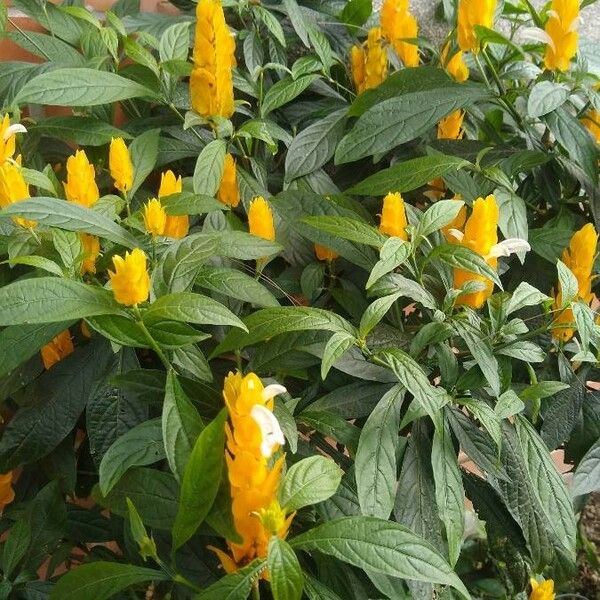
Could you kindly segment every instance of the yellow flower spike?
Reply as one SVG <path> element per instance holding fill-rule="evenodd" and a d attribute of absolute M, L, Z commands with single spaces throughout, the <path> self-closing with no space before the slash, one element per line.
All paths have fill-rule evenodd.
<path fill-rule="evenodd" d="M 496 7 L 496 0 L 459 0 L 457 15 L 457 36 L 459 48 L 464 51 L 471 51 L 476 53 L 480 50 L 474 27 L 478 25 L 493 29 L 494 14 Z"/>
<path fill-rule="evenodd" d="M 195 43 L 193 53 L 194 67 L 190 79 L 190 94 L 194 111 L 205 117 L 209 117 L 219 115 L 228 119 L 233 114 L 234 106 L 232 68 L 235 64 L 235 42 L 226 22 L 220 0 L 199 0 L 197 4 L 196 15 Z"/>
<path fill-rule="evenodd" d="M 11 162 L 5 161 L 0 167 L 0 208 L 5 208 L 10 205 L 27 199 L 30 197 L 28 184 L 25 181 L 20 166 Z M 18 225 L 25 228 L 32 228 L 36 226 L 37 222 L 18 217 L 16 217 L 12 220 Z"/>
<path fill-rule="evenodd" d="M 440 121 L 438 125 L 437 134 L 437 139 L 453 139 L 457 140 L 463 137 L 462 125 L 464 118 L 464 111 L 458 110 L 451 113 Z"/>
<path fill-rule="evenodd" d="M 582 120 L 582 124 L 587 128 L 595 139 L 596 143 L 600 143 L 600 112 L 595 110 L 591 110 L 586 114 Z"/>
<path fill-rule="evenodd" d="M 140 248 L 135 248 L 131 253 L 127 252 L 124 258 L 117 255 L 113 256 L 113 263 L 115 271 L 108 271 L 109 276 L 114 296 L 118 303 L 132 307 L 147 300 L 149 295 L 150 279 L 146 267 L 147 258 L 144 252 Z"/>
<path fill-rule="evenodd" d="M 123 139 L 119 137 L 111 139 L 109 154 L 109 170 L 115 186 L 120 192 L 125 193 L 132 189 L 133 181 L 133 167 L 128 149 Z"/>
<path fill-rule="evenodd" d="M 376 87 L 384 81 L 387 75 L 387 58 L 386 51 L 382 43 L 382 37 L 381 28 L 375 27 L 369 30 L 367 39 L 365 63 L 365 76 L 364 89 L 370 89 Z"/>
<path fill-rule="evenodd" d="M 530 581 L 532 590 L 529 596 L 529 600 L 555 600 L 554 586 L 554 582 L 551 578 L 540 583 L 536 580 L 532 578 Z"/>
<path fill-rule="evenodd" d="M 24 126 L 20 124 L 11 125 L 9 115 L 5 113 L 0 123 L 0 164 L 7 160 L 12 158 L 15 152 L 16 146 L 16 138 L 15 134 L 26 132 L 26 130 Z"/>
<path fill-rule="evenodd" d="M 462 239 L 456 241 L 462 245 L 469 248 L 481 256 L 486 258 L 486 262 L 494 269 L 497 265 L 497 257 L 489 257 L 492 248 L 498 244 L 498 230 L 499 210 L 494 196 L 490 195 L 485 198 L 479 198 L 474 201 L 471 215 L 466 222 Z M 459 296 L 456 305 L 465 305 L 476 309 L 481 307 L 493 291 L 494 283 L 484 276 L 460 269 L 454 269 L 454 289 L 460 289 L 466 283 L 470 281 L 480 281 L 486 286 L 484 290 Z"/>
<path fill-rule="evenodd" d="M 180 239 L 186 236 L 189 230 L 189 217 L 186 215 L 176 215 L 172 216 L 167 214 L 165 226 L 162 235 L 176 239 Z M 182 192 L 182 181 L 181 176 L 176 177 L 172 170 L 168 170 L 161 174 L 161 181 L 158 193 L 159 198 Z"/>
<path fill-rule="evenodd" d="M 80 270 L 82 276 L 87 273 L 96 274 L 96 261 L 100 253 L 100 242 L 98 237 L 87 233 L 81 233 L 80 238 L 83 246 L 84 256 Z"/>
<path fill-rule="evenodd" d="M 12 470 L 8 472 L 0 475 L 0 511 L 3 511 L 5 507 L 13 501 L 15 497 L 15 493 L 12 487 L 14 473 Z"/>
<path fill-rule="evenodd" d="M 163 235 L 165 229 L 167 218 L 167 214 L 159 199 L 153 198 L 144 205 L 143 215 L 144 225 L 147 232 L 154 236 Z"/>
<path fill-rule="evenodd" d="M 359 94 L 363 92 L 365 88 L 365 79 L 366 75 L 365 70 L 365 63 L 366 53 L 362 46 L 352 46 L 350 53 L 350 62 L 352 79 L 356 90 Z"/>
<path fill-rule="evenodd" d="M 266 200 L 262 196 L 258 196 L 250 202 L 248 213 L 249 232 L 254 235 L 269 241 L 275 241 L 275 232 L 272 211 Z"/>
<path fill-rule="evenodd" d="M 90 208 L 98 201 L 100 195 L 98 187 L 95 180 L 95 170 L 93 165 L 89 163 L 86 153 L 82 150 L 77 150 L 76 153 L 68 158 L 66 163 L 67 175 L 67 179 L 64 185 L 66 199 L 77 204 Z"/>
<path fill-rule="evenodd" d="M 55 364 L 59 362 L 74 351 L 74 348 L 71 336 L 69 330 L 67 329 L 54 338 L 47 344 L 41 348 L 41 355 L 43 364 L 45 369 L 50 369 Z"/>
<path fill-rule="evenodd" d="M 413 67 L 419 64 L 418 46 L 414 44 L 408 43 L 401 40 L 416 38 L 418 34 L 418 27 L 417 22 L 413 15 L 408 11 L 408 0 L 384 0 L 380 14 L 380 21 L 382 33 L 385 39 L 391 44 L 399 58 L 406 67 Z"/>
<path fill-rule="evenodd" d="M 544 57 L 544 65 L 548 70 L 568 71 L 571 60 L 576 55 L 578 44 L 578 35 L 577 28 L 579 21 L 579 12 L 580 4 L 579 0 L 552 0 L 550 15 L 545 27 L 545 32 L 548 39 Z"/>
<path fill-rule="evenodd" d="M 223 394 L 230 421 L 225 425 L 226 441 L 225 455 L 231 492 L 233 520 L 236 530 L 242 539 L 240 543 L 227 540 L 230 555 L 216 548 L 210 548 L 217 554 L 226 572 L 233 572 L 258 557 L 263 558 L 267 555 L 268 542 L 273 534 L 285 538 L 294 514 L 288 516 L 276 500 L 285 455 L 272 462 L 271 457 L 285 441 L 279 425 L 272 412 L 274 396 L 286 391 L 282 386 L 275 385 L 264 387 L 260 379 L 253 373 L 243 376 L 239 373 L 229 373 L 225 379 Z"/>
<path fill-rule="evenodd" d="M 403 199 L 400 193 L 393 193 L 389 192 L 384 198 L 379 228 L 379 231 L 387 235 L 398 237 L 404 240 L 408 240 L 408 236 L 406 229 L 408 223 Z"/>
<path fill-rule="evenodd" d="M 314 245 L 315 254 L 318 260 L 330 262 L 336 259 L 339 255 L 334 251 L 325 246 L 319 245 L 318 243 Z"/>
<path fill-rule="evenodd" d="M 232 155 L 227 153 L 224 160 L 224 168 L 222 177 L 219 188 L 217 192 L 217 196 L 218 200 L 227 205 L 233 207 L 237 207 L 240 201 L 239 189 L 238 188 L 236 163 Z"/>
<path fill-rule="evenodd" d="M 459 82 L 463 82 L 467 80 L 469 76 L 469 69 L 464 60 L 464 56 L 463 51 L 457 51 L 447 63 L 445 67 L 448 72 L 455 80 Z"/>
<path fill-rule="evenodd" d="M 597 251 L 598 235 L 593 225 L 590 222 L 575 232 L 570 241 L 569 247 L 564 250 L 561 259 L 564 264 L 571 270 L 578 282 L 578 291 L 577 298 L 588 304 L 592 303 L 593 295 L 591 288 L 593 277 L 592 273 Z M 572 338 L 575 332 L 574 328 L 564 327 L 557 327 L 553 332 L 553 336 L 561 341 L 566 342 Z M 553 324 L 559 326 L 575 322 L 572 309 L 568 308 L 561 312 Z M 558 283 L 558 290 L 555 296 L 554 310 L 560 310 L 562 303 L 562 294 Z"/>

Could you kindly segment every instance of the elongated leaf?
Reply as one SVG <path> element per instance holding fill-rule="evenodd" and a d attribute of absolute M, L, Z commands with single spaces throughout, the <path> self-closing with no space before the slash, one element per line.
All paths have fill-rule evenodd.
<path fill-rule="evenodd" d="M 224 160 L 226 152 L 226 144 L 224 140 L 217 139 L 212 141 L 204 147 L 198 157 L 194 171 L 193 182 L 193 189 L 196 194 L 202 194 L 210 196 L 214 196 L 218 189 L 222 178 L 224 166 Z"/>
<path fill-rule="evenodd" d="M 269 88 L 264 97 L 261 107 L 261 116 L 264 117 L 270 112 L 286 104 L 298 96 L 307 89 L 312 82 L 320 77 L 316 74 L 308 74 L 295 79 L 287 78 L 280 80 Z"/>
<path fill-rule="evenodd" d="M 36 197 L 22 202 L 16 203 L 0 211 L 0 217 L 19 216 L 32 220 L 49 227 L 56 227 L 70 231 L 81 231 L 100 236 L 125 247 L 132 248 L 139 246 L 139 242 L 126 230 L 100 213 L 77 204 L 54 198 L 44 197 Z"/>
<path fill-rule="evenodd" d="M 324 523 L 290 540 L 290 546 L 294 549 L 326 553 L 363 569 L 402 578 L 450 585 L 468 599 L 470 595 L 458 577 L 438 552 L 422 538 L 400 524 L 371 517 L 360 516 L 358 517 L 347 517 Z"/>
<path fill-rule="evenodd" d="M 131 98 L 142 97 L 154 98 L 156 93 L 140 84 L 111 72 L 85 68 L 65 68 L 49 71 L 41 74 L 27 82 L 17 95 L 14 101 L 20 105 L 31 103 L 35 104 L 65 106 L 92 106 L 111 103 Z"/>
<path fill-rule="evenodd" d="M 440 200 L 427 210 L 421 219 L 418 226 L 416 235 L 427 236 L 452 222 L 465 204 L 456 200 Z"/>
<path fill-rule="evenodd" d="M 348 217 L 340 216 L 330 216 L 325 215 L 321 216 L 304 217 L 303 222 L 308 224 L 312 227 L 326 232 L 337 237 L 359 243 L 366 244 L 379 248 L 384 244 L 387 238 L 374 227 L 360 220 Z"/>
<path fill-rule="evenodd" d="M 160 129 L 149 129 L 134 139 L 128 148 L 133 166 L 134 176 L 132 187 L 129 193 L 132 195 L 135 193 L 155 167 L 158 154 L 159 137 Z"/>
<path fill-rule="evenodd" d="M 109 124 L 93 118 L 80 116 L 65 116 L 63 117 L 47 117 L 41 120 L 33 127 L 28 127 L 29 131 L 86 146 L 101 146 L 109 143 L 113 137 L 120 137 L 127 139 L 131 137 L 128 133 Z"/>
<path fill-rule="evenodd" d="M 569 91 L 565 86 L 549 81 L 540 81 L 531 88 L 527 104 L 527 111 L 530 117 L 539 117 L 547 114 L 559 107 L 566 101 L 569 95 Z"/>
<path fill-rule="evenodd" d="M 302 596 L 303 584 L 303 574 L 300 564 L 296 555 L 287 542 L 274 535 L 269 542 L 267 560 L 267 566 L 269 573 L 270 585 L 274 600 L 300 600 Z"/>
<path fill-rule="evenodd" d="M 245 567 L 233 573 L 226 575 L 195 596 L 193 600 L 247 600 L 249 594 L 252 586 L 260 570 L 264 568 L 265 561 L 257 559 Z"/>
<path fill-rule="evenodd" d="M 574 496 L 585 494 L 600 490 L 600 438 L 588 451 L 581 460 L 575 472 L 573 480 L 573 488 L 572 492 Z"/>
<path fill-rule="evenodd" d="M 358 498 L 362 514 L 387 519 L 393 509 L 395 497 L 397 472 L 396 449 L 398 442 L 398 433 L 400 421 L 400 413 L 404 397 L 404 390 L 401 386 L 397 385 L 383 396 L 367 420 L 362 430 L 355 460 L 355 471 L 358 493 Z"/>

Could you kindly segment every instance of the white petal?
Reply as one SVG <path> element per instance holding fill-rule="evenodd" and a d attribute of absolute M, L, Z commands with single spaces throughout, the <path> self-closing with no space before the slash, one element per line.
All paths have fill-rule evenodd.
<path fill-rule="evenodd" d="M 525 240 L 518 238 L 509 238 L 493 246 L 486 258 L 496 258 L 502 256 L 508 256 L 513 253 L 526 252 L 531 250 L 530 244 Z"/>
<path fill-rule="evenodd" d="M 268 400 L 280 394 L 287 392 L 287 390 L 284 386 L 277 384 L 272 384 L 265 387 L 262 393 L 263 399 Z"/>
<path fill-rule="evenodd" d="M 4 134 L 3 139 L 4 141 L 8 140 L 11 136 L 17 133 L 25 133 L 28 131 L 27 130 L 23 125 L 19 123 L 20 124 L 14 124 L 9 126 L 6 130 Z"/>
<path fill-rule="evenodd" d="M 275 447 L 285 443 L 284 436 L 278 421 L 274 414 L 265 407 L 259 404 L 255 404 L 252 408 L 250 414 L 261 430 L 262 439 L 261 446 L 261 452 L 264 457 L 269 458 L 273 453 Z"/>
<path fill-rule="evenodd" d="M 555 51 L 555 46 L 553 40 L 543 29 L 532 27 L 529 28 L 522 28 L 519 32 L 519 41 L 522 42 L 532 41 L 535 42 L 539 42 L 550 45 Z"/>
<path fill-rule="evenodd" d="M 464 233 L 456 229 L 453 228 L 448 230 L 449 235 L 450 235 L 459 241 L 462 241 L 464 237 Z"/>

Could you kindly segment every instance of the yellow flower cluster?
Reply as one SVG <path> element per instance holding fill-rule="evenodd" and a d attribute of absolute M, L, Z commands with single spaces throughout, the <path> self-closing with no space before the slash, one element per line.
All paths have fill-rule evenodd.
<path fill-rule="evenodd" d="M 417 38 L 418 32 L 418 27 L 416 19 L 409 11 L 408 0 L 384 0 L 381 8 L 380 17 L 381 30 L 384 37 L 394 49 L 396 53 L 406 67 L 413 67 L 418 66 L 419 62 L 418 46 L 402 40 Z"/>
<path fill-rule="evenodd" d="M 224 160 L 224 169 L 219 188 L 217 194 L 217 198 L 223 203 L 232 207 L 237 207 L 239 203 L 240 198 L 237 180 L 237 172 L 235 160 L 231 154 L 227 153 Z"/>
<path fill-rule="evenodd" d="M 122 138 L 113 138 L 110 143 L 109 156 L 109 170 L 114 182 L 114 186 L 121 192 L 125 194 L 132 189 L 134 172 L 132 163 L 128 148 Z"/>
<path fill-rule="evenodd" d="M 204 117 L 209 117 L 218 115 L 228 118 L 234 113 L 234 106 L 232 68 L 235 64 L 235 43 L 226 23 L 220 0 L 198 0 L 196 14 L 197 19 L 195 33 L 195 41 L 193 53 L 194 68 L 190 78 L 190 92 L 193 110 Z"/>
<path fill-rule="evenodd" d="M 9 504 L 13 501 L 15 497 L 15 493 L 12 487 L 12 485 L 14 474 L 13 470 L 8 472 L 0 475 L 0 512 Z"/>
<path fill-rule="evenodd" d="M 585 116 L 582 120 L 583 125 L 588 129 L 598 144 L 600 142 L 600 112 L 595 110 L 590 110 Z"/>
<path fill-rule="evenodd" d="M 589 222 L 572 235 L 569 247 L 564 250 L 562 256 L 562 261 L 574 274 L 578 283 L 578 298 L 589 305 L 593 298 L 591 287 L 593 278 L 592 271 L 597 252 L 598 235 L 593 225 Z M 574 316 L 571 309 L 567 308 L 560 313 L 554 322 L 553 337 L 565 342 L 573 337 L 575 331 L 572 327 L 565 326 L 574 322 Z M 562 303 L 562 295 L 559 283 L 558 290 L 555 296 L 554 309 L 560 310 Z"/>
<path fill-rule="evenodd" d="M 351 69 L 353 82 L 358 93 L 375 87 L 384 81 L 387 75 L 387 60 L 386 51 L 382 43 L 382 30 L 378 27 L 374 27 L 369 30 L 366 43 L 361 46 L 353 46 L 351 50 Z"/>
<path fill-rule="evenodd" d="M 457 16 L 457 35 L 459 48 L 464 51 L 478 52 L 480 50 L 474 27 L 478 25 L 491 29 L 493 28 L 494 15 L 496 7 L 496 0 L 459 0 Z"/>
<path fill-rule="evenodd" d="M 380 223 L 379 228 L 380 232 L 390 236 L 400 237 L 403 240 L 408 240 L 408 235 L 406 228 L 408 224 L 404 202 L 400 193 L 390 193 L 384 197 L 382 211 L 380 217 Z"/>
<path fill-rule="evenodd" d="M 64 185 L 66 199 L 77 204 L 90 208 L 95 205 L 100 196 L 98 187 L 95 180 L 95 170 L 93 165 L 91 165 L 84 150 L 77 150 L 76 153 L 68 158 L 66 163 L 67 175 L 67 179 Z"/>
<path fill-rule="evenodd" d="M 457 51 L 448 61 L 447 57 L 449 49 L 449 45 L 446 45 L 441 55 L 441 60 L 449 74 L 458 82 L 463 82 L 467 80 L 469 76 L 469 69 L 464 60 L 464 54 L 462 50 Z"/>
<path fill-rule="evenodd" d="M 287 515 L 277 501 L 277 493 L 285 458 L 283 454 L 276 459 L 272 458 L 284 441 L 278 422 L 272 413 L 274 396 L 284 391 L 284 387 L 276 385 L 264 387 L 259 378 L 253 373 L 243 376 L 239 373 L 229 373 L 224 382 L 223 396 L 229 415 L 229 421 L 225 429 L 227 443 L 225 456 L 231 492 L 233 521 L 236 529 L 242 539 L 240 543 L 227 540 L 230 555 L 216 548 L 211 548 L 219 557 L 226 572 L 233 572 L 258 557 L 266 558 L 269 539 L 274 535 L 285 538 L 295 514 Z"/>
<path fill-rule="evenodd" d="M 545 27 L 545 32 L 548 39 L 544 57 L 544 65 L 548 70 L 568 71 L 571 59 L 576 55 L 578 44 L 578 34 L 577 29 L 579 18 L 579 0 L 552 0 L 550 15 Z"/>
<path fill-rule="evenodd" d="M 458 110 L 451 113 L 440 121 L 438 125 L 437 134 L 437 139 L 450 139 L 457 140 L 462 138 L 463 134 L 462 129 L 462 125 L 464 117 L 464 111 Z"/>
<path fill-rule="evenodd" d="M 250 202 L 248 213 L 249 232 L 253 235 L 257 236 L 269 241 L 275 240 L 275 232 L 272 211 L 267 201 L 262 196 L 258 196 Z"/>
<path fill-rule="evenodd" d="M 532 590 L 529 596 L 529 600 L 555 600 L 554 586 L 554 582 L 551 578 L 540 583 L 536 580 L 532 578 L 530 582 L 531 584 Z"/>
<path fill-rule="evenodd" d="M 315 254 L 318 260 L 330 262 L 334 260 L 338 257 L 338 254 L 334 251 L 327 247 L 319 244 L 314 245 Z"/>
<path fill-rule="evenodd" d="M 28 199 L 30 197 L 29 186 L 25 181 L 20 165 L 11 161 L 4 161 L 0 166 L 0 208 L 5 208 L 12 204 Z M 36 222 L 19 217 L 15 217 L 13 220 L 18 225 L 25 228 L 32 228 L 36 226 Z"/>
<path fill-rule="evenodd" d="M 52 339 L 49 343 L 42 347 L 41 352 L 42 361 L 45 369 L 50 369 L 55 364 L 59 362 L 74 351 L 74 348 L 71 336 L 69 330 L 67 329 Z"/>
<path fill-rule="evenodd" d="M 24 127 L 20 126 L 11 125 L 9 115 L 5 113 L 0 124 L 0 165 L 7 160 L 13 158 L 16 148 L 16 138 L 15 133 L 24 131 Z"/>
<path fill-rule="evenodd" d="M 109 270 L 108 272 L 114 296 L 118 303 L 128 306 L 132 306 L 147 301 L 149 294 L 150 280 L 146 265 L 147 258 L 144 252 L 140 248 L 135 248 L 131 253 L 127 252 L 124 258 L 115 254 L 113 260 L 114 272 Z"/>
<path fill-rule="evenodd" d="M 466 221 L 462 238 L 457 239 L 457 243 L 469 248 L 486 259 L 487 263 L 494 269 L 497 265 L 497 258 L 490 255 L 491 250 L 498 242 L 498 236 L 497 232 L 499 217 L 499 209 L 494 196 L 490 195 L 485 198 L 479 198 L 474 201 L 471 215 Z M 459 296 L 456 304 L 478 308 L 482 306 L 493 291 L 494 283 L 484 276 L 460 269 L 454 269 L 454 288 L 459 289 L 468 282 L 474 281 L 481 282 L 485 286 L 483 290 Z"/>
<path fill-rule="evenodd" d="M 181 239 L 186 236 L 189 230 L 189 217 L 186 215 L 166 215 L 166 219 L 164 229 L 161 235 L 177 239 Z M 174 194 L 182 192 L 182 181 L 181 176 L 176 177 L 172 170 L 168 170 L 161 174 L 161 181 L 158 193 L 158 199 Z"/>

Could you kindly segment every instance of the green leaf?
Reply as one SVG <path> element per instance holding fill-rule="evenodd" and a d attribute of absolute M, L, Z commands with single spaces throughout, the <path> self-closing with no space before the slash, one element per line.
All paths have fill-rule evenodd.
<path fill-rule="evenodd" d="M 338 18 L 341 22 L 358 27 L 364 25 L 371 15 L 373 8 L 372 0 L 348 0 Z"/>
<path fill-rule="evenodd" d="M 19 216 L 36 221 L 40 224 L 50 227 L 56 227 L 70 231 L 81 231 L 96 235 L 129 248 L 139 247 L 139 242 L 126 230 L 98 212 L 86 207 L 59 199 L 46 197 L 36 197 L 9 206 L 0 211 L 0 217 Z"/>
<path fill-rule="evenodd" d="M 28 404 L 20 408 L 5 428 L 0 443 L 0 463 L 3 473 L 23 463 L 35 462 L 53 450 L 72 430 L 84 409 L 87 402 L 108 372 L 111 358 L 106 341 L 100 340 L 77 350 L 37 378 L 28 390 Z"/>
<path fill-rule="evenodd" d="M 558 278 L 561 294 L 562 303 L 560 308 L 563 309 L 570 305 L 571 301 L 577 296 L 579 287 L 578 281 L 573 273 L 560 259 L 557 263 Z"/>
<path fill-rule="evenodd" d="M 1 563 L 3 572 L 8 579 L 11 576 L 13 571 L 26 554 L 30 545 L 31 537 L 31 526 L 26 519 L 18 519 L 11 528 L 8 537 L 3 548 Z"/>
<path fill-rule="evenodd" d="M 340 359 L 356 342 L 355 337 L 345 332 L 339 332 L 333 334 L 328 341 L 323 352 L 321 368 L 321 378 L 325 380 L 329 371 L 339 358 Z"/>
<path fill-rule="evenodd" d="M 164 444 L 162 438 L 162 427 L 159 419 L 152 419 L 134 427 L 118 438 L 109 448 L 102 458 L 99 469 L 99 483 L 102 494 L 106 496 L 126 471 L 132 467 L 149 465 L 165 458 Z"/>
<path fill-rule="evenodd" d="M 31 255 L 27 256 L 16 256 L 8 261 L 11 267 L 18 265 L 24 265 L 34 267 L 34 268 L 43 270 L 59 277 L 64 275 L 63 271 L 59 265 L 53 261 L 44 257 L 35 255 Z"/>
<path fill-rule="evenodd" d="M 79 566 L 75 569 L 69 571 L 58 580 L 50 595 L 50 600 L 88 600 L 93 596 L 94 600 L 106 600 L 136 584 L 153 581 L 162 581 L 169 578 L 164 572 L 133 565 L 116 563 L 104 561 L 98 561 Z"/>
<path fill-rule="evenodd" d="M 445 527 L 448 545 L 449 561 L 451 565 L 455 565 L 459 557 L 463 539 L 465 519 L 464 515 L 465 511 L 464 507 L 465 495 L 459 465 L 450 434 L 448 423 L 444 420 L 443 425 L 434 431 L 431 460 L 435 484 L 436 500 L 440 517 Z"/>
<path fill-rule="evenodd" d="M 577 466 L 573 479 L 572 496 L 579 496 L 600 490 L 600 438 L 586 453 Z"/>
<path fill-rule="evenodd" d="M 0 288 L 0 305 L 2 309 L 0 317 L 0 326 L 4 326 L 24 324 L 35 324 L 73 320 L 95 315 L 112 314 L 123 312 L 121 306 L 116 303 L 111 292 L 97 287 L 70 280 L 53 277 L 41 277 L 29 279 L 22 279 Z"/>
<path fill-rule="evenodd" d="M 567 99 L 569 95 L 569 91 L 565 86 L 549 81 L 540 81 L 534 85 L 531 89 L 527 103 L 527 111 L 530 117 L 536 118 L 548 114 L 563 104 Z"/>
<path fill-rule="evenodd" d="M 387 519 L 393 509 L 396 492 L 397 466 L 396 450 L 398 445 L 398 434 L 400 422 L 400 413 L 404 398 L 404 390 L 400 385 L 396 385 L 384 395 L 368 418 L 362 430 L 355 460 L 355 472 L 359 502 L 362 514 Z"/>
<path fill-rule="evenodd" d="M 411 253 L 411 244 L 397 237 L 390 237 L 385 242 L 380 251 L 380 259 L 373 268 L 366 283 L 367 290 L 384 276 L 401 265 L 407 260 Z"/>
<path fill-rule="evenodd" d="M 465 598 L 471 598 L 468 592 L 450 566 L 434 548 L 422 538 L 400 524 L 372 517 L 360 516 L 351 516 L 324 523 L 290 540 L 290 546 L 294 549 L 322 552 L 366 570 L 406 579 L 451 585 Z"/>
<path fill-rule="evenodd" d="M 285 163 L 285 180 L 289 181 L 308 174 L 324 166 L 334 155 L 335 149 L 343 134 L 347 109 L 345 108 L 334 112 L 324 117 L 302 130 L 294 138 L 287 151 Z"/>
<path fill-rule="evenodd" d="M 233 573 L 226 575 L 195 596 L 193 600 L 247 600 L 253 584 L 256 580 L 259 573 L 265 566 L 265 560 L 256 559 L 252 563 Z"/>
<path fill-rule="evenodd" d="M 345 331 L 353 336 L 355 330 L 346 320 L 336 314 L 322 309 L 303 307 L 280 307 L 259 310 L 242 320 L 249 332 L 231 331 L 212 353 L 211 357 L 216 356 L 231 350 L 245 347 L 282 333 L 294 331 L 313 330 L 323 330 L 335 332 Z"/>
<path fill-rule="evenodd" d="M 189 52 L 190 36 L 190 22 L 175 23 L 167 28 L 161 36 L 159 44 L 159 54 L 161 62 L 165 62 L 171 60 L 186 60 Z"/>
<path fill-rule="evenodd" d="M 524 403 L 513 390 L 508 390 L 499 397 L 497 402 L 494 407 L 494 411 L 498 416 L 501 419 L 512 417 L 524 410 Z"/>
<path fill-rule="evenodd" d="M 295 31 L 305 47 L 309 48 L 310 46 L 307 30 L 307 26 L 303 15 L 296 1 L 297 0 L 283 0 L 282 4 L 285 8 L 288 16 Z"/>
<path fill-rule="evenodd" d="M 165 209 L 168 215 L 186 215 L 203 214 L 218 210 L 226 210 L 228 207 L 212 197 L 202 194 L 195 194 L 187 192 L 183 192 L 174 194 L 161 198 L 161 203 Z"/>
<path fill-rule="evenodd" d="M 134 177 L 132 187 L 129 193 L 132 197 L 155 167 L 158 154 L 159 139 L 160 129 L 149 129 L 134 139 L 129 146 L 129 151 L 133 165 Z"/>
<path fill-rule="evenodd" d="M 180 292 L 162 296 L 153 302 L 143 313 L 144 323 L 152 324 L 167 319 L 197 324 L 230 325 L 247 331 L 246 327 L 238 317 L 220 303 L 207 296 L 188 292 Z"/>
<path fill-rule="evenodd" d="M 29 132 L 40 134 L 85 146 L 101 146 L 109 143 L 113 137 L 120 137 L 127 139 L 131 137 L 128 133 L 109 124 L 99 120 L 90 117 L 76 116 L 66 116 L 62 117 L 46 117 L 33 126 L 28 128 Z"/>
<path fill-rule="evenodd" d="M 525 307 L 532 306 L 537 306 L 550 299 L 548 296 L 523 280 L 512 293 L 507 305 L 506 310 L 507 316 Z"/>
<path fill-rule="evenodd" d="M 401 292 L 396 292 L 396 293 L 379 298 L 369 305 L 361 318 L 359 326 L 358 334 L 360 338 L 365 339 L 373 329 L 382 319 L 398 298 L 402 296 Z"/>
<path fill-rule="evenodd" d="M 440 200 L 431 206 L 424 214 L 419 222 L 415 236 L 415 238 L 419 236 L 427 236 L 452 222 L 457 216 L 464 204 L 462 201 L 452 200 Z"/>
<path fill-rule="evenodd" d="M 286 42 L 283 29 L 277 17 L 260 5 L 253 8 L 255 10 L 269 31 L 270 31 L 281 46 L 286 47 Z"/>
<path fill-rule="evenodd" d="M 399 292 L 402 296 L 407 297 L 421 304 L 425 307 L 437 310 L 437 304 L 433 295 L 422 286 L 416 282 L 403 276 L 398 273 L 390 273 L 385 275 L 369 288 L 370 293 L 377 296 Z"/>
<path fill-rule="evenodd" d="M 227 148 L 226 141 L 219 139 L 215 139 L 205 146 L 199 154 L 196 164 L 193 177 L 193 189 L 196 194 L 201 194 L 214 197 L 220 185 L 223 173 L 225 156 Z"/>
<path fill-rule="evenodd" d="M 292 465 L 286 473 L 280 485 L 279 492 L 279 499 L 282 506 L 289 512 L 326 500 L 335 493 L 340 483 L 343 472 L 331 459 L 320 456 L 314 456 L 304 459 Z"/>
<path fill-rule="evenodd" d="M 317 74 L 309 74 L 296 78 L 298 79 L 286 78 L 281 80 L 270 86 L 264 96 L 260 110 L 260 114 L 263 118 L 270 112 L 286 104 L 298 96 L 308 88 L 312 82 L 321 76 Z"/>
<path fill-rule="evenodd" d="M 185 467 L 198 436 L 204 426 L 197 411 L 185 394 L 174 372 L 170 371 L 167 375 L 165 394 L 162 416 L 162 432 L 166 456 L 171 470 L 180 481 L 183 476 Z"/>
<path fill-rule="evenodd" d="M 350 217 L 321 215 L 323 216 L 311 216 L 305 217 L 302 221 L 315 228 L 326 232 L 337 237 L 359 243 L 366 244 L 379 248 L 383 245 L 388 238 L 374 227 L 355 218 Z"/>
<path fill-rule="evenodd" d="M 220 256 L 242 260 L 258 259 L 267 256 L 271 256 L 281 251 L 283 246 L 275 242 L 263 239 L 259 237 L 243 231 L 223 231 L 215 234 L 218 241 L 218 247 L 216 253 Z"/>
<path fill-rule="evenodd" d="M 182 479 L 180 497 L 177 514 L 172 532 L 174 549 L 178 548 L 191 538 L 199 526 L 209 513 L 217 495 L 221 479 L 224 460 L 225 424 L 227 417 L 227 412 L 224 408 L 217 418 L 212 421 L 198 436 L 186 465 Z"/>
<path fill-rule="evenodd" d="M 489 93 L 485 88 L 470 84 L 456 84 L 444 88 L 443 93 L 438 90 L 432 90 L 407 94 L 385 100 L 367 110 L 358 120 L 351 131 L 342 139 L 336 150 L 335 159 L 336 164 L 342 164 L 354 161 L 367 156 L 384 153 L 425 133 L 447 115 L 486 97 Z"/>
<path fill-rule="evenodd" d="M 269 542 L 267 558 L 267 565 L 271 590 L 274 600 L 300 600 L 302 596 L 304 578 L 300 564 L 296 555 L 287 542 L 274 535 Z"/>
<path fill-rule="evenodd" d="M 275 307 L 280 304 L 270 291 L 257 280 L 243 272 L 230 268 L 207 266 L 203 266 L 195 282 L 197 286 L 219 293 L 238 300 L 248 302 L 260 307 Z"/>
<path fill-rule="evenodd" d="M 100 105 L 139 97 L 156 98 L 156 93 L 140 84 L 110 72 L 86 68 L 62 68 L 49 71 L 41 74 L 28 81 L 18 93 L 14 102 L 19 105 L 33 104 L 82 107 Z"/>
<path fill-rule="evenodd" d="M 546 352 L 535 343 L 525 340 L 516 340 L 516 341 L 505 347 L 496 351 L 502 355 L 511 357 L 525 362 L 538 363 L 543 362 L 546 358 Z"/>

